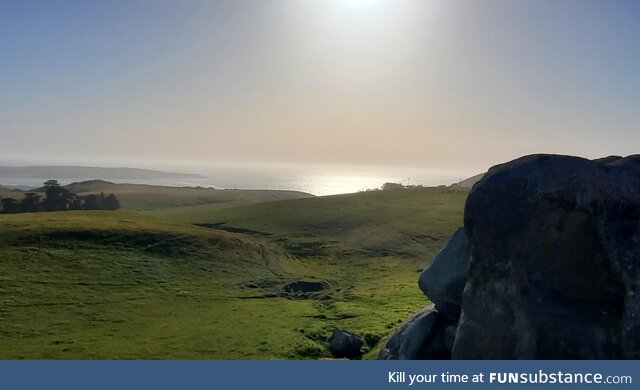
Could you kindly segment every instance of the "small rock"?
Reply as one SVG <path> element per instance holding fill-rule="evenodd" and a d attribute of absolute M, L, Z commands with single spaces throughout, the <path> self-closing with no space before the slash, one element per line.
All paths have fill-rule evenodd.
<path fill-rule="evenodd" d="M 329 348 L 331 355 L 335 358 L 360 359 L 362 358 L 362 353 L 361 349 L 363 345 L 363 341 L 361 337 L 351 332 L 336 327 L 329 339 Z"/>
<path fill-rule="evenodd" d="M 378 355 L 378 359 L 385 360 L 406 360 L 429 359 L 450 359 L 450 353 L 446 346 L 445 337 L 445 329 L 452 323 L 446 317 L 441 314 L 432 305 L 417 313 L 400 327 L 388 340 Z"/>

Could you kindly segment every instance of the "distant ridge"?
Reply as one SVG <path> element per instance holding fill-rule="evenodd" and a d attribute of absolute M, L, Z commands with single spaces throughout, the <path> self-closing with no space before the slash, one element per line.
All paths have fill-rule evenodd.
<path fill-rule="evenodd" d="M 26 166 L 18 167 L 0 166 L 0 177 L 23 178 L 71 179 L 82 178 L 98 178 L 108 180 L 125 180 L 129 179 L 138 180 L 161 179 L 191 179 L 206 178 L 205 176 L 194 174 L 170 172 L 133 168 L 121 167 L 115 168 L 95 167 L 73 166 Z"/>
<path fill-rule="evenodd" d="M 473 187 L 473 185 L 482 179 L 486 173 L 482 173 L 477 175 L 476 175 L 461 181 L 457 183 L 452 184 L 450 187 L 461 188 L 467 188 L 469 189 Z"/>

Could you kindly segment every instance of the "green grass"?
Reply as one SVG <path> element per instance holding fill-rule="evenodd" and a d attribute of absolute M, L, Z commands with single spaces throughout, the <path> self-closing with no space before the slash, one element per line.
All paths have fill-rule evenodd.
<path fill-rule="evenodd" d="M 23 191 L 15 190 L 10 190 L 2 188 L 0 188 L 0 199 L 5 198 L 12 198 L 17 200 L 21 200 L 24 196 L 24 192 Z"/>
<path fill-rule="evenodd" d="M 175 187 L 129 184 L 117 184 L 101 181 L 90 181 L 70 185 L 66 187 L 72 192 L 83 195 L 102 192 L 115 194 L 120 201 L 123 208 L 133 210 L 148 210 L 189 205 L 210 204 L 217 208 L 222 208 L 264 202 L 311 197 L 313 195 L 295 191 L 261 190 L 235 190 L 188 187 Z"/>
<path fill-rule="evenodd" d="M 445 243 L 453 231 L 462 224 L 462 209 L 468 191 L 443 188 L 416 188 L 408 190 L 380 191 L 292 200 L 285 202 L 274 202 L 222 209 L 205 205 L 170 208 L 145 212 L 146 215 L 179 222 L 204 223 L 224 223 L 221 227 L 239 227 L 249 229 L 299 256 L 309 255 L 319 257 L 334 256 L 397 256 L 417 259 L 431 254 Z"/>
<path fill-rule="evenodd" d="M 123 209 L 138 211 L 139 210 L 149 210 L 182 206 L 206 204 L 217 209 L 273 201 L 295 199 L 312 197 L 313 195 L 297 191 L 271 190 L 245 190 L 219 189 L 196 187 L 175 187 L 135 184 L 118 184 L 100 180 L 92 180 L 72 184 L 65 186 L 69 191 L 81 195 L 94 194 L 102 192 L 107 193 L 114 193 L 119 200 Z M 4 191 L 0 190 L 0 197 L 9 197 L 20 200 L 24 197 L 24 192 L 18 191 Z M 36 190 L 42 192 L 42 189 Z"/>
<path fill-rule="evenodd" d="M 462 221 L 462 209 L 467 192 L 443 189 L 413 189 L 280 201 L 222 209 L 214 203 L 144 212 L 72 212 L 0 215 L 0 359 L 26 358 L 63 359 L 292 359 L 329 357 L 325 340 L 336 325 L 365 335 L 372 358 L 382 339 L 427 302 L 417 287 L 418 270 L 428 262 Z M 282 296 L 283 285 L 296 280 L 326 281 L 328 288 L 309 299 L 288 299 Z M 221 227 L 249 229 L 247 235 L 194 226 L 190 223 L 227 223 Z"/>

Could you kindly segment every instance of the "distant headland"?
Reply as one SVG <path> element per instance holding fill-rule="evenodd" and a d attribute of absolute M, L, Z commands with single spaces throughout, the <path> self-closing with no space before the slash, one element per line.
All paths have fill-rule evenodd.
<path fill-rule="evenodd" d="M 21 166 L 17 167 L 9 166 L 0 166 L 0 177 L 23 178 L 42 178 L 65 179 L 88 178 L 99 178 L 107 180 L 123 180 L 176 179 L 201 179 L 207 177 L 199 174 L 182 173 L 123 167 L 116 167 L 112 168 L 102 167 L 68 166 Z"/>

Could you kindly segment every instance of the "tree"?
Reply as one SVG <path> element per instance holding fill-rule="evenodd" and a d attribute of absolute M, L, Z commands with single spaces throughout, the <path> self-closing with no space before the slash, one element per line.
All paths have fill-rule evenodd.
<path fill-rule="evenodd" d="M 2 198 L 0 202 L 2 205 L 2 212 L 6 214 L 11 213 L 17 213 L 21 210 L 17 200 L 16 200 L 12 198 Z"/>
<path fill-rule="evenodd" d="M 83 209 L 88 210 L 98 210 L 100 206 L 100 199 L 98 195 L 94 194 L 90 194 L 83 197 L 83 203 L 84 201 Z"/>
<path fill-rule="evenodd" d="M 90 194 L 82 197 L 83 203 L 83 209 L 88 210 L 116 210 L 120 208 L 120 202 L 113 193 L 108 194 L 110 195 L 105 196 L 103 192 L 99 194 Z"/>
<path fill-rule="evenodd" d="M 56 180 L 52 179 L 45 181 L 44 186 L 45 190 L 52 188 L 55 188 L 60 187 L 59 182 Z"/>
<path fill-rule="evenodd" d="M 82 210 L 82 197 L 81 197 L 76 194 L 71 194 L 68 204 L 68 209 L 71 210 Z"/>
<path fill-rule="evenodd" d="M 42 205 L 40 202 L 40 195 L 35 193 L 25 193 L 25 197 L 20 201 L 20 207 L 22 212 L 37 212 L 42 210 Z"/>
<path fill-rule="evenodd" d="M 72 194 L 58 183 L 57 180 L 49 180 L 44 183 L 45 193 L 45 199 L 42 203 L 44 210 L 49 211 L 62 211 L 67 210 L 70 199 Z"/>
<path fill-rule="evenodd" d="M 24 194 L 24 198 L 20 201 L 10 198 L 0 198 L 0 213 L 4 214 L 26 212 L 52 211 L 77 210 L 116 210 L 120 208 L 120 202 L 112 192 L 106 197 L 104 193 L 82 196 L 72 193 L 62 186 L 55 180 L 49 180 L 44 183 L 45 198 L 41 202 L 41 195 L 29 192 Z"/>
<path fill-rule="evenodd" d="M 113 193 L 110 193 L 109 195 L 105 197 L 102 201 L 102 209 L 107 210 L 116 210 L 120 208 L 120 203 Z"/>

